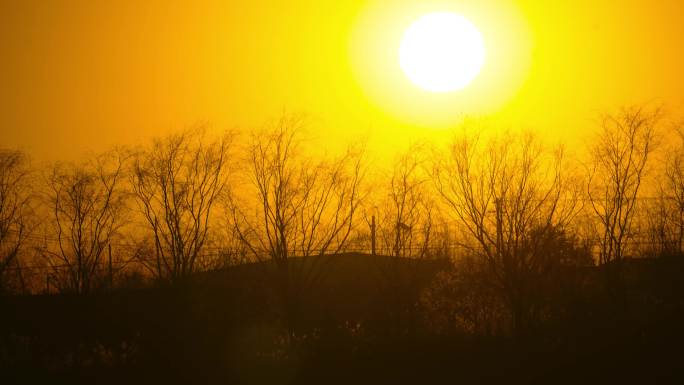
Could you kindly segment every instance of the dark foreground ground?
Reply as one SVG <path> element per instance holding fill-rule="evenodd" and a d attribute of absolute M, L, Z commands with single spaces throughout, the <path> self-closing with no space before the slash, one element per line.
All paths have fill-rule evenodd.
<path fill-rule="evenodd" d="M 344 254 L 325 266 L 331 273 L 308 287 L 298 308 L 297 331 L 291 334 L 285 328 L 267 266 L 250 265 L 202 275 L 181 285 L 111 292 L 82 296 L 56 295 L 3 298 L 1 306 L 0 384 L 376 384 L 519 384 L 636 383 L 641 384 L 684 383 L 684 262 L 679 260 L 652 260 L 633 263 L 629 282 L 619 302 L 596 291 L 591 285 L 571 296 L 557 297 L 563 304 L 539 327 L 524 336 L 499 335 L 474 335 L 452 330 L 439 332 L 427 326 L 433 315 L 413 305 L 438 272 L 448 268 L 443 261 L 399 262 L 388 258 Z M 582 273 L 590 277 L 597 274 L 593 270 Z"/>

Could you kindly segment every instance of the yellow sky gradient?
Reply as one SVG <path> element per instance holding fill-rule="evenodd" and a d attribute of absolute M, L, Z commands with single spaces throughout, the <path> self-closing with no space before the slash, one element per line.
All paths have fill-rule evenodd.
<path fill-rule="evenodd" d="M 440 136 L 462 116 L 484 116 L 500 125 L 533 127 L 573 144 L 592 130 L 599 114 L 623 105 L 648 102 L 665 103 L 675 115 L 684 105 L 684 3 L 680 0 L 543 1 L 521 0 L 454 1 L 362 0 L 338 1 L 290 0 L 254 1 L 152 1 L 0 0 L 0 146 L 25 149 L 40 160 L 68 159 L 88 151 L 101 151 L 115 144 L 137 144 L 144 139 L 199 122 L 209 122 L 215 129 L 256 126 L 286 110 L 308 113 L 313 132 L 327 144 L 368 137 L 372 149 L 388 152 L 411 141 Z M 426 12 L 448 9 L 464 14 L 483 31 L 489 59 L 480 77 L 464 92 L 438 97 L 416 89 L 398 73 L 397 51 L 402 29 Z"/>

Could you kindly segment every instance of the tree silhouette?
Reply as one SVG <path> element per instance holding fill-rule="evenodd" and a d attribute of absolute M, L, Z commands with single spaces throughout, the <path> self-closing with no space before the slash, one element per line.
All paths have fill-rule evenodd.
<path fill-rule="evenodd" d="M 384 210 L 382 232 L 391 254 L 400 257 L 425 256 L 429 251 L 433 226 L 433 208 L 434 204 L 428 190 L 428 178 L 423 169 L 425 161 L 421 158 L 420 149 L 416 146 L 412 146 L 407 152 L 398 156 L 395 160 L 389 182 L 388 203 Z"/>
<path fill-rule="evenodd" d="M 545 151 L 537 138 L 530 134 L 515 135 L 509 134 L 491 139 L 483 144 L 479 137 L 465 133 L 455 138 L 449 149 L 448 155 L 437 161 L 434 167 L 433 178 L 437 189 L 454 219 L 458 221 L 472 241 L 464 244 L 473 254 L 482 258 L 487 264 L 492 283 L 505 299 L 513 318 L 513 327 L 516 333 L 528 332 L 534 310 L 533 296 L 534 281 L 545 273 L 547 266 L 542 245 L 546 234 L 567 225 L 577 212 L 579 193 L 570 179 L 565 173 L 565 164 L 562 150 Z"/>
<path fill-rule="evenodd" d="M 154 257 L 153 261 L 143 260 L 144 264 L 160 279 L 176 281 L 194 272 L 207 241 L 215 205 L 227 186 L 229 167 L 229 152 L 233 138 L 233 133 L 227 133 L 214 140 L 207 138 L 202 129 L 185 131 L 155 140 L 152 146 L 135 154 L 131 182 L 138 207 L 143 216 L 153 241 Z"/>
<path fill-rule="evenodd" d="M 665 162 L 664 182 L 661 191 L 663 201 L 661 206 L 666 207 L 665 210 L 661 210 L 660 217 L 666 220 L 669 219 L 674 232 L 675 248 L 674 253 L 680 255 L 684 250 L 684 127 L 679 126 L 675 129 L 677 136 L 678 142 L 675 148 L 667 154 Z M 662 229 L 661 233 L 665 233 L 666 229 Z M 673 210 L 668 209 L 673 205 Z"/>
<path fill-rule="evenodd" d="M 0 150 L 0 294 L 6 288 L 7 272 L 10 266 L 19 266 L 18 256 L 21 250 L 26 244 L 28 237 L 33 226 L 30 225 L 32 217 L 30 209 L 29 173 L 27 157 L 19 151 Z"/>
<path fill-rule="evenodd" d="M 296 322 L 299 297 L 320 277 L 322 263 L 326 254 L 336 254 L 345 248 L 355 224 L 355 217 L 362 198 L 360 187 L 363 176 L 362 153 L 351 149 L 338 159 L 315 161 L 302 153 L 303 118 L 295 115 L 284 115 L 267 129 L 252 133 L 249 144 L 245 178 L 248 183 L 243 190 L 232 197 L 229 205 L 231 219 L 240 238 L 258 260 L 271 259 L 276 266 L 279 291 L 283 297 L 288 325 L 291 330 Z M 291 257 L 302 257 L 318 256 L 295 264 L 291 263 Z"/>
<path fill-rule="evenodd" d="M 395 258 L 380 258 L 376 261 L 383 278 L 379 284 L 384 293 L 384 297 L 388 303 L 388 331 L 393 330 L 400 333 L 414 333 L 418 320 L 418 309 L 421 280 L 421 265 L 427 257 L 446 257 L 439 245 L 442 234 L 435 230 L 437 217 L 433 193 L 430 189 L 429 177 L 425 170 L 427 162 L 423 148 L 418 145 L 411 145 L 409 149 L 395 157 L 389 176 L 384 183 L 378 183 L 376 188 L 384 197 L 380 200 L 378 229 L 383 247 L 381 251 Z"/>
<path fill-rule="evenodd" d="M 643 108 L 627 108 L 615 115 L 606 115 L 603 119 L 601 130 L 595 143 L 591 150 L 591 167 L 587 191 L 593 211 L 600 224 L 600 247 L 599 262 L 603 264 L 615 261 L 621 261 L 626 251 L 626 243 L 633 235 L 633 221 L 635 217 L 638 198 L 648 161 L 654 149 L 657 125 L 661 116 L 660 110 L 649 111 Z"/>
<path fill-rule="evenodd" d="M 80 164 L 58 164 L 53 167 L 48 177 L 49 190 L 46 196 L 52 218 L 51 225 L 56 237 L 56 245 L 49 241 L 43 250 L 50 264 L 55 270 L 56 283 L 64 290 L 87 295 L 95 286 L 104 253 L 125 222 L 124 210 L 126 196 L 123 190 L 124 172 L 126 156 L 123 152 L 113 152 L 98 156 L 91 160 Z"/>

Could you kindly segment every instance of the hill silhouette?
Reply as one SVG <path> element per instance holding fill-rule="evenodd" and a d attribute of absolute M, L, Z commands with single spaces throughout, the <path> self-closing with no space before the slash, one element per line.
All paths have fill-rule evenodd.
<path fill-rule="evenodd" d="M 164 383 L 202 382 L 207 383 L 348 383 L 363 378 L 366 383 L 414 383 L 424 381 L 460 380 L 481 383 L 570 383 L 593 375 L 606 381 L 648 379 L 652 371 L 658 369 L 660 383 L 677 380 L 682 374 L 676 371 L 676 346 L 684 340 L 680 322 L 684 319 L 683 259 L 675 258 L 627 260 L 624 264 L 624 296 L 618 303 L 599 289 L 601 278 L 611 266 L 568 268 L 564 274 L 582 277 L 584 293 L 575 293 L 563 308 L 566 316 L 555 318 L 534 336 L 521 340 L 504 337 L 476 338 L 455 334 L 437 335 L 420 326 L 426 314 L 414 306 L 421 293 L 440 273 L 454 268 L 444 259 L 419 260 L 353 253 L 327 256 L 320 277 L 301 298 L 299 331 L 289 337 L 283 324 L 281 309 L 271 280 L 275 268 L 271 262 L 254 263 L 195 274 L 179 284 L 81 295 L 66 294 L 4 297 L 3 307 L 13 311 L 2 319 L 5 341 L 9 341 L 3 383 L 62 379 L 66 383 L 105 383 L 160 381 Z M 293 258 L 293 271 L 312 263 L 312 258 Z"/>

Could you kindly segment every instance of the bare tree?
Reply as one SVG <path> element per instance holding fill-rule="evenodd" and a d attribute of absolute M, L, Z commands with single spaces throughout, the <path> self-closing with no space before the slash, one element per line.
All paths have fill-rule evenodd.
<path fill-rule="evenodd" d="M 324 256 L 328 254 L 336 254 L 345 249 L 355 223 L 355 216 L 361 200 L 360 184 L 363 176 L 361 152 L 350 150 L 337 159 L 316 161 L 302 153 L 303 120 L 300 116 L 284 115 L 270 127 L 252 134 L 248 152 L 245 188 L 232 197 L 229 211 L 237 233 L 256 259 L 268 258 L 274 262 L 278 275 L 280 293 L 284 298 L 287 321 L 292 332 L 298 299 L 301 293 L 320 276 L 322 258 L 307 259 L 295 264 L 290 262 L 292 257 Z"/>
<path fill-rule="evenodd" d="M 424 163 L 418 146 L 413 146 L 405 153 L 396 158 L 388 186 L 388 193 L 380 228 L 387 249 L 391 251 L 392 255 L 399 257 L 425 257 L 430 250 L 431 236 L 433 232 L 433 202 L 427 190 L 428 177 L 424 172 Z"/>
<path fill-rule="evenodd" d="M 437 256 L 443 249 L 433 246 L 441 240 L 435 229 L 435 207 L 428 177 L 425 167 L 426 162 L 423 149 L 418 145 L 411 145 L 408 150 L 398 155 L 393 162 L 391 172 L 386 182 L 375 186 L 384 196 L 380 203 L 378 230 L 383 247 L 380 252 L 395 258 L 376 258 L 372 260 L 378 265 L 382 278 L 379 283 L 379 288 L 384 291 L 388 304 L 387 330 L 412 334 L 417 324 L 418 316 L 419 294 L 424 280 L 424 258 Z"/>
<path fill-rule="evenodd" d="M 150 231 L 154 246 L 154 261 L 143 260 L 148 268 L 159 278 L 171 281 L 176 281 L 194 272 L 198 266 L 198 261 L 206 247 L 217 200 L 226 187 L 228 174 L 229 151 L 233 138 L 232 134 L 228 133 L 215 139 L 207 139 L 203 129 L 185 131 L 155 140 L 150 148 L 140 152 L 135 156 L 131 181 L 138 206 L 145 220 L 145 227 Z"/>
<path fill-rule="evenodd" d="M 684 250 L 684 149 L 684 128 L 677 126 L 676 131 L 679 140 L 677 145 L 672 151 L 668 152 L 665 163 L 664 182 L 661 189 L 662 206 L 667 206 L 661 212 L 661 214 L 668 214 L 663 217 L 669 219 L 670 226 L 666 226 L 674 233 L 674 253 L 680 255 Z M 663 222 L 662 234 L 666 233 L 665 224 Z M 672 207 L 675 210 L 667 210 Z"/>
<path fill-rule="evenodd" d="M 47 199 L 52 218 L 51 225 L 56 235 L 53 243 L 49 238 L 45 250 L 49 262 L 55 270 L 55 283 L 65 290 L 84 295 L 94 289 L 106 250 L 125 222 L 126 195 L 123 189 L 124 171 L 126 156 L 123 152 L 114 152 L 98 156 L 91 161 L 72 165 L 58 164 L 53 167 L 48 178 L 49 189 Z"/>
<path fill-rule="evenodd" d="M 591 152 L 591 166 L 587 191 L 593 211 L 599 222 L 600 232 L 599 244 L 600 248 L 599 263 L 604 264 L 614 261 L 621 261 L 625 255 L 627 242 L 633 237 L 633 223 L 637 207 L 637 203 L 648 161 L 653 151 L 655 143 L 656 130 L 661 114 L 659 109 L 649 111 L 643 108 L 628 108 L 614 115 L 606 115 L 603 119 L 601 130 Z"/>
<path fill-rule="evenodd" d="M 19 267 L 18 258 L 20 251 L 24 247 L 31 228 L 29 224 L 30 194 L 28 182 L 29 174 L 28 162 L 26 156 L 18 151 L 0 150 L 0 292 L 4 291 L 6 284 L 6 271 L 12 266 Z"/>
<path fill-rule="evenodd" d="M 514 330 L 521 333 L 528 329 L 536 308 L 533 299 L 540 288 L 536 285 L 559 263 L 544 252 L 547 235 L 566 226 L 576 213 L 579 193 L 567 175 L 563 151 L 545 151 L 539 140 L 530 134 L 518 135 L 507 135 L 484 142 L 477 136 L 465 134 L 456 137 L 447 156 L 435 163 L 433 178 L 437 189 L 451 213 L 465 231 L 469 241 L 463 245 L 486 262 L 492 283 L 505 299 L 512 314 Z"/>
<path fill-rule="evenodd" d="M 641 206 L 641 215 L 635 226 L 634 232 L 639 232 L 640 236 L 636 251 L 642 256 L 660 257 L 661 256 L 672 256 L 680 254 L 680 225 L 681 221 L 680 212 L 674 199 L 668 195 L 663 185 L 657 195 L 648 199 L 642 199 Z"/>

